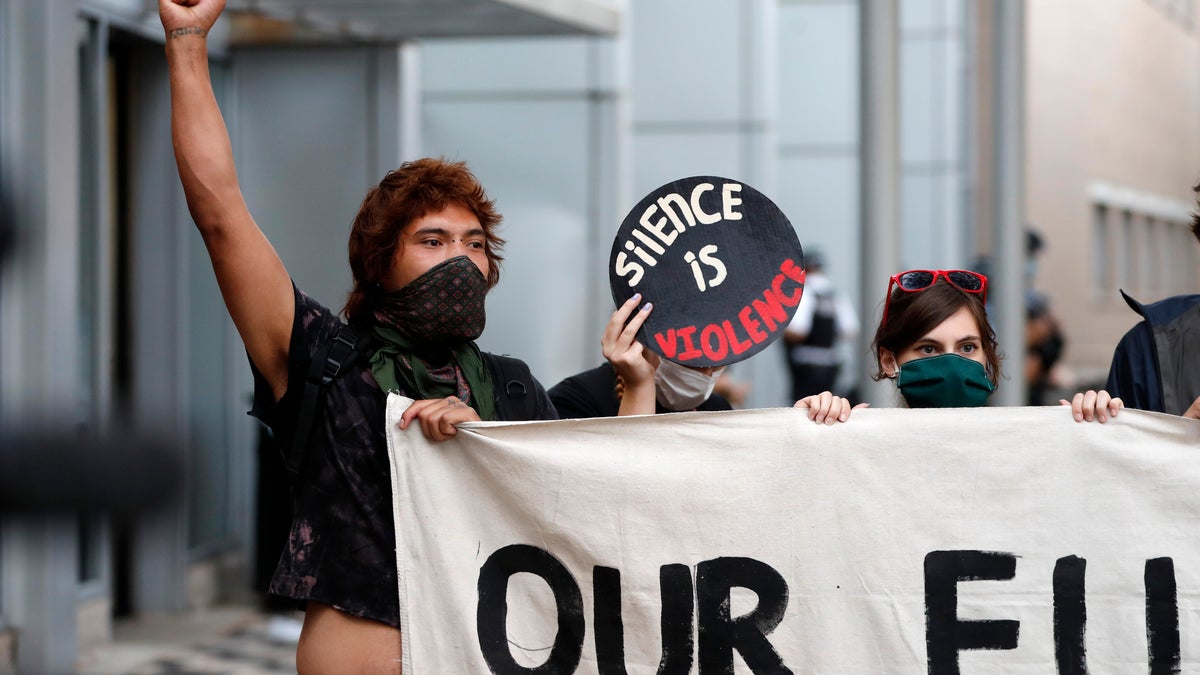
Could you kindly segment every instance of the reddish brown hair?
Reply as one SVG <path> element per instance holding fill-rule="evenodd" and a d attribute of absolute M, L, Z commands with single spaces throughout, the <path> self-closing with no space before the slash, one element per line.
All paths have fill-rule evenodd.
<path fill-rule="evenodd" d="M 880 351 L 885 348 L 897 356 L 962 308 L 967 307 L 979 327 L 988 374 L 994 384 L 998 386 L 1000 377 L 1000 357 L 995 333 L 988 320 L 985 307 L 979 295 L 965 292 L 940 277 L 932 286 L 920 292 L 907 292 L 899 288 L 893 290 L 886 324 L 881 323 L 876 332 L 872 347 L 877 365 L 876 381 L 885 377 Z"/>
<path fill-rule="evenodd" d="M 452 205 L 461 205 L 477 217 L 485 233 L 485 252 L 489 262 L 488 284 L 490 288 L 498 282 L 504 242 L 496 233 L 501 217 L 477 180 L 464 162 L 450 162 L 440 158 L 426 158 L 408 162 L 389 173 L 367 193 L 353 222 L 349 240 L 349 259 L 355 286 L 349 294 L 343 312 L 348 320 L 353 320 L 362 312 L 369 295 L 391 269 L 402 232 L 413 221 Z"/>

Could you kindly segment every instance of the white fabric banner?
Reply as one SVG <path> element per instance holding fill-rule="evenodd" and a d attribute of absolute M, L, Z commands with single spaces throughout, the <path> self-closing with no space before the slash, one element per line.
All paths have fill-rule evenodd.
<path fill-rule="evenodd" d="M 1200 673 L 1200 422 L 1128 410 L 1107 423 L 1074 423 L 1067 408 L 991 408 L 971 410 L 858 409 L 848 423 L 823 427 L 793 408 L 607 419 L 463 425 L 452 441 L 429 444 L 417 427 L 401 433 L 395 424 L 409 400 L 394 396 L 388 403 L 405 673 L 704 673 Z"/>

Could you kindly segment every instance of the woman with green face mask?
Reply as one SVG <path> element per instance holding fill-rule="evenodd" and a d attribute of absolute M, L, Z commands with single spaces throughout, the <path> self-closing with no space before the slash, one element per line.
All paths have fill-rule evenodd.
<path fill-rule="evenodd" d="M 1001 370 L 995 334 L 989 323 L 985 309 L 987 278 L 979 273 L 965 270 L 910 270 L 891 276 L 881 322 L 876 332 L 872 347 L 876 358 L 875 379 L 892 379 L 896 384 L 904 404 L 913 408 L 942 407 L 977 407 L 985 404 L 998 383 Z M 797 400 L 795 407 L 806 408 L 812 421 L 829 424 L 850 419 L 850 401 L 827 392 Z M 1121 401 L 1101 391 L 1076 394 L 1071 403 L 1076 420 L 1106 420 L 1124 406 Z"/>

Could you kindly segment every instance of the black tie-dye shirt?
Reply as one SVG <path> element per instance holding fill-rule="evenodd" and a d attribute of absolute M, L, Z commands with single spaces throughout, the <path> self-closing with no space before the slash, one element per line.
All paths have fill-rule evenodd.
<path fill-rule="evenodd" d="M 400 626 L 389 460 L 384 427 L 386 399 L 362 359 L 329 383 L 321 410 L 317 410 L 310 435 L 310 450 L 293 485 L 293 519 L 289 537 L 268 590 L 274 595 L 332 605 L 345 613 Z M 270 386 L 254 367 L 255 397 L 251 414 L 267 424 L 284 447 L 291 441 L 312 356 L 335 334 L 344 321 L 297 289 L 295 315 L 289 355 L 287 392 L 275 403 Z M 555 419 L 554 409 L 540 384 L 534 381 L 538 398 L 535 419 Z"/>

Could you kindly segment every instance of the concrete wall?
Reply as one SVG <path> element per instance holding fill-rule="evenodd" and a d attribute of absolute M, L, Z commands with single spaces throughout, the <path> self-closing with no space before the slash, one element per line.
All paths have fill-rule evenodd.
<path fill-rule="evenodd" d="M 546 38 L 529 39 L 430 41 L 421 46 L 422 109 L 420 154 L 467 160 L 505 218 L 501 234 L 507 241 L 500 283 L 488 298 L 488 326 L 480 342 L 482 348 L 523 358 L 546 387 L 600 361 L 599 342 L 608 301 L 606 264 L 611 233 L 624 214 L 626 129 L 627 84 L 622 70 L 624 42 L 599 38 Z"/>
<path fill-rule="evenodd" d="M 778 202 L 794 223 L 803 246 L 822 249 L 827 261 L 827 272 L 841 291 L 854 301 L 860 297 L 859 152 L 859 10 L 855 0 L 781 0 L 779 7 L 779 77 Z M 902 268 L 923 267 L 942 268 L 964 266 L 975 249 L 970 223 L 966 123 L 970 79 L 966 59 L 970 37 L 964 0 L 907 0 L 900 5 L 900 138 L 901 210 L 899 217 Z M 876 301 L 859 309 L 862 329 L 872 334 L 881 312 L 888 279 L 882 278 L 866 292 Z M 846 361 L 840 381 L 845 389 L 853 386 L 870 357 L 842 344 Z"/>
<path fill-rule="evenodd" d="M 78 320 L 79 274 L 75 261 L 79 253 L 79 212 L 75 197 L 79 190 L 79 118 L 78 59 L 75 49 L 74 8 L 65 4 L 6 0 L 0 3 L 0 205 L 0 216 L 13 230 L 15 251 L 0 266 L 0 428 L 9 433 L 57 424 L 69 426 L 82 396 L 73 386 L 81 367 Z M 16 653 L 16 668 L 23 672 L 68 672 L 77 639 L 74 617 L 77 588 L 73 581 L 78 551 L 74 519 L 36 515 L 22 519 L 0 518 L 0 623 L 19 626 L 21 638 Z"/>
<path fill-rule="evenodd" d="M 673 0 L 631 5 L 633 153 L 633 203 L 652 190 L 676 178 L 698 175 L 724 176 L 747 183 L 773 200 L 796 222 L 782 201 L 778 170 L 779 102 L 778 3 L 760 0 L 732 3 L 719 0 Z M 746 361 L 730 367 L 730 376 L 754 384 L 745 404 L 751 408 L 785 404 L 787 383 L 784 358 L 777 344 Z M 798 230 L 803 246 L 804 230 Z"/>
<path fill-rule="evenodd" d="M 376 153 L 387 155 L 391 167 L 399 165 L 398 147 L 385 148 L 373 123 L 379 104 L 374 94 L 382 84 L 376 70 L 382 54 L 369 47 L 281 47 L 237 50 L 233 56 L 235 88 L 230 107 L 239 177 L 251 213 L 276 249 L 299 288 L 338 312 L 352 284 L 346 249 L 350 225 L 367 190 L 383 177 Z M 387 112 L 395 126 L 397 111 L 393 105 Z"/>
<path fill-rule="evenodd" d="M 1196 202 L 1190 188 L 1200 180 L 1200 39 L 1197 33 L 1196 4 L 1192 3 L 1190 24 L 1164 10 L 1168 4 L 1143 0 L 1115 0 L 1099 3 L 1078 0 L 1027 3 L 1027 218 L 1047 235 L 1048 245 L 1040 265 L 1039 286 L 1052 298 L 1069 338 L 1067 360 L 1085 381 L 1106 372 L 1115 342 L 1138 318 L 1117 295 L 1119 285 L 1147 302 L 1172 293 L 1200 291 L 1200 271 L 1195 254 L 1200 247 L 1182 225 Z M 1096 204 L 1109 206 L 1108 246 L 1097 241 Z M 1148 230 L 1156 253 L 1143 255 L 1138 249 Z M 1131 236 L 1126 243 L 1123 210 L 1132 210 Z M 1165 274 L 1143 276 L 1155 266 Z M 1147 225 L 1145 215 L 1154 215 L 1155 224 Z"/>

